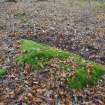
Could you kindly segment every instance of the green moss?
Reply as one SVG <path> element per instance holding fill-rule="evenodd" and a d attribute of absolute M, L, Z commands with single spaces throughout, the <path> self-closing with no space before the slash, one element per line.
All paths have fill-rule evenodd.
<path fill-rule="evenodd" d="M 6 75 L 7 72 L 6 69 L 0 68 L 0 78 Z"/>
<path fill-rule="evenodd" d="M 101 65 L 93 63 L 92 66 L 93 64 L 93 69 L 91 74 L 89 76 L 85 68 L 80 68 L 76 69 L 76 76 L 75 74 L 74 78 L 70 78 L 70 76 L 67 80 L 67 87 L 77 89 L 81 89 L 87 86 L 87 85 L 91 85 L 89 86 L 94 85 L 95 85 L 101 77 L 103 75 L 105 75 L 105 67 Z"/>
<path fill-rule="evenodd" d="M 22 52 L 20 53 L 23 53 L 16 58 L 16 61 L 18 65 L 24 66 L 24 64 L 28 64 L 32 66 L 33 69 L 35 69 L 39 67 L 41 66 L 39 65 L 46 65 L 48 61 L 52 58 L 57 58 L 64 59 L 68 57 L 69 55 L 69 53 L 67 52 L 65 52 L 61 50 L 59 50 L 55 48 L 53 48 L 44 44 L 34 42 L 30 40 L 22 40 L 20 41 L 21 45 L 21 50 Z"/>
<path fill-rule="evenodd" d="M 43 67 L 48 64 L 49 60 L 53 58 L 57 58 L 61 60 L 59 61 L 63 61 L 59 63 L 59 69 L 64 70 L 67 72 L 71 70 L 73 68 L 68 64 L 64 64 L 66 63 L 62 62 L 69 58 L 72 59 L 74 59 L 74 62 L 79 66 L 77 67 L 76 67 L 74 71 L 75 71 L 75 76 L 73 78 L 69 77 L 67 77 L 67 81 L 66 85 L 71 88 L 78 89 L 80 89 L 86 87 L 88 85 L 93 85 L 97 83 L 97 82 L 101 77 L 101 76 L 105 74 L 105 67 L 99 64 L 95 63 L 94 62 L 83 59 L 81 56 L 65 51 L 63 51 L 63 50 L 48 46 L 48 45 L 40 43 L 37 43 L 30 40 L 22 40 L 20 41 L 21 47 L 21 53 L 18 57 L 17 55 L 16 61 L 18 65 L 24 67 L 25 64 L 29 64 L 31 66 L 32 70 L 41 69 L 39 68 Z M 88 73 L 86 69 L 86 65 L 89 64 L 93 65 L 92 66 L 92 72 L 90 76 L 89 77 Z"/>

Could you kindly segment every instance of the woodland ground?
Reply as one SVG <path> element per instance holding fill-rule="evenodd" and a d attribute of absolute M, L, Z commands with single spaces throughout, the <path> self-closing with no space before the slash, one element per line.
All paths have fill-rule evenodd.
<path fill-rule="evenodd" d="M 38 71 L 34 73 L 26 73 L 28 68 L 27 66 L 24 70 L 24 74 L 20 72 L 18 67 L 15 64 L 14 59 L 15 55 L 19 53 L 19 47 L 18 40 L 22 38 L 27 39 L 31 39 L 35 41 L 44 43 L 63 49 L 82 55 L 85 59 L 89 59 L 102 64 L 105 65 L 105 10 L 102 8 L 96 8 L 94 3 L 90 6 L 89 2 L 83 4 L 83 3 L 73 2 L 66 0 L 57 0 L 53 1 L 53 0 L 36 1 L 32 0 L 31 2 L 19 2 L 15 3 L 9 2 L 4 2 L 0 3 L 0 66 L 8 69 L 8 74 L 4 78 L 0 79 L 0 105 L 77 105 L 75 104 L 82 105 L 105 105 L 105 77 L 103 76 L 102 80 L 96 85 L 92 87 L 88 87 L 83 90 L 76 91 L 76 90 L 65 89 L 62 84 L 63 78 L 61 78 L 61 73 L 54 68 L 47 67 L 42 71 Z M 58 76 L 56 81 L 55 76 Z"/>

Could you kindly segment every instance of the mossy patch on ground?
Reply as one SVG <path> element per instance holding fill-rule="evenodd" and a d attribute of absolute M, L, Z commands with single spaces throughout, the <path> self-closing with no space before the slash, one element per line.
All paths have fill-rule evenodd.
<path fill-rule="evenodd" d="M 0 68 L 0 78 L 6 75 L 7 72 L 6 69 Z"/>
<path fill-rule="evenodd" d="M 28 64 L 31 65 L 32 69 L 37 69 L 37 68 L 41 66 L 39 65 L 44 65 L 48 63 L 48 61 L 52 58 L 57 58 L 64 59 L 68 57 L 69 55 L 69 53 L 65 51 L 59 50 L 55 48 L 50 47 L 44 44 L 34 42 L 30 40 L 22 40 L 20 41 L 21 45 L 21 52 L 22 54 L 18 56 L 16 60 L 18 65 L 22 65 L 23 66 L 24 64 Z"/>
<path fill-rule="evenodd" d="M 103 65 L 95 63 L 95 62 L 90 61 L 86 60 L 80 56 L 69 52 L 67 51 L 63 51 L 63 50 L 48 46 L 48 45 L 40 43 L 35 42 L 30 40 L 26 40 L 22 39 L 20 42 L 21 46 L 21 54 L 16 57 L 16 61 L 18 65 L 24 67 L 25 64 L 31 65 L 30 66 L 32 70 L 38 69 L 37 70 L 42 67 L 44 68 L 45 65 L 48 65 L 49 61 L 54 58 L 56 58 L 60 60 L 62 62 L 58 63 L 59 69 L 60 69 L 64 70 L 68 72 L 68 70 L 73 70 L 74 72 L 75 73 L 71 76 L 68 76 L 66 80 L 66 82 L 67 86 L 71 88 L 80 89 L 86 87 L 88 85 L 93 85 L 97 83 L 97 82 L 101 77 L 101 76 L 105 74 L 105 67 Z"/>

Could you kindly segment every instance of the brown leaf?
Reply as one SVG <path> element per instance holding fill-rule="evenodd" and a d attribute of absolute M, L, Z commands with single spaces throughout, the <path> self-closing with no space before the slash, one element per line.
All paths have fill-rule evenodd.
<path fill-rule="evenodd" d="M 2 65 L 4 61 L 2 57 L 1 56 L 0 54 L 0 65 Z"/>
<path fill-rule="evenodd" d="M 22 95 L 19 96 L 19 101 L 23 101 L 24 100 L 24 96 Z"/>
<path fill-rule="evenodd" d="M 67 75 L 67 73 L 63 71 L 61 74 L 61 76 L 65 78 Z"/>
<path fill-rule="evenodd" d="M 16 97 L 15 96 L 15 95 L 14 91 L 13 91 L 9 93 L 9 96 L 12 98 Z"/>
<path fill-rule="evenodd" d="M 31 70 L 30 66 L 27 64 L 26 64 L 24 69 L 24 73 L 25 75 L 29 75 Z"/>
<path fill-rule="evenodd" d="M 0 105 L 6 105 L 2 102 L 0 102 Z"/>
<path fill-rule="evenodd" d="M 64 63 L 69 65 L 73 68 L 71 69 L 74 69 L 78 66 L 73 59 L 66 59 L 68 60 L 64 61 Z"/>
<path fill-rule="evenodd" d="M 30 93 L 27 94 L 27 95 L 30 101 L 33 101 L 34 100 L 34 96 Z"/>
<path fill-rule="evenodd" d="M 41 95 L 43 93 L 43 89 L 40 89 L 40 88 L 36 90 L 37 92 L 37 94 Z"/>
<path fill-rule="evenodd" d="M 92 72 L 92 68 L 94 67 L 90 64 L 87 64 L 86 67 L 86 69 L 89 76 Z"/>

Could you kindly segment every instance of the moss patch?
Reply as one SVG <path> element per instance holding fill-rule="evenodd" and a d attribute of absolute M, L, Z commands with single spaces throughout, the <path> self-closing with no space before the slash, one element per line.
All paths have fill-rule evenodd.
<path fill-rule="evenodd" d="M 101 77 L 101 76 L 105 74 L 105 68 L 104 66 L 91 61 L 89 61 L 84 59 L 78 55 L 59 49 L 52 47 L 49 46 L 41 43 L 37 43 L 30 40 L 22 40 L 20 41 L 21 47 L 21 53 L 20 55 L 16 57 L 16 61 L 18 65 L 24 67 L 25 63 L 26 64 L 30 65 L 32 70 L 38 69 L 42 67 L 43 67 L 49 63 L 50 59 L 56 58 L 60 60 L 61 62 L 57 64 L 59 65 L 59 69 L 64 70 L 67 72 L 69 71 L 70 73 L 69 68 L 74 71 L 74 74 L 71 76 L 67 76 L 66 82 L 67 86 L 71 88 L 80 89 L 86 87 L 88 85 L 93 85 L 97 83 L 97 82 Z"/>
<path fill-rule="evenodd" d="M 6 69 L 0 68 L 0 78 L 6 75 L 7 73 Z"/>

